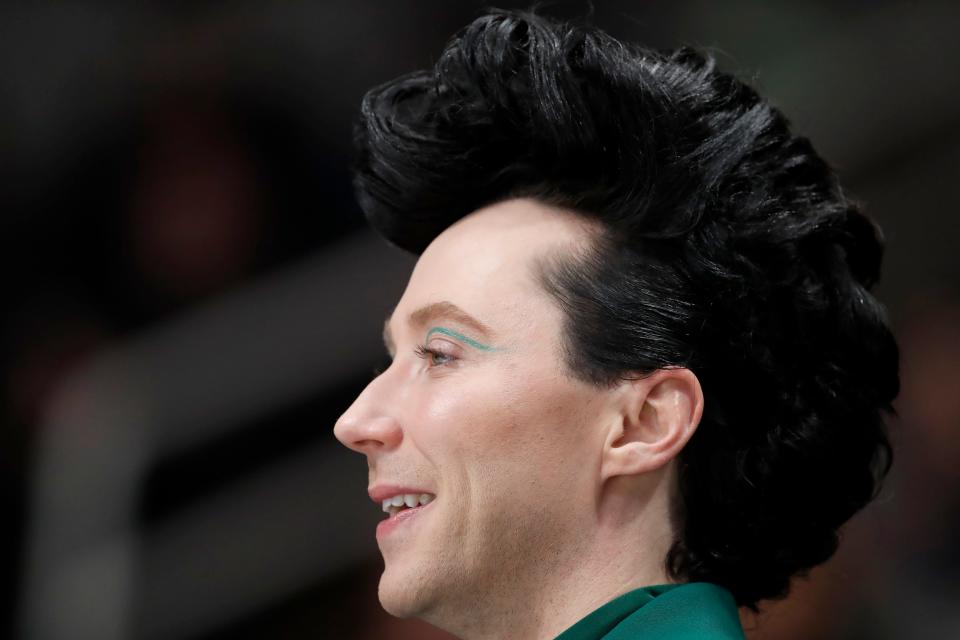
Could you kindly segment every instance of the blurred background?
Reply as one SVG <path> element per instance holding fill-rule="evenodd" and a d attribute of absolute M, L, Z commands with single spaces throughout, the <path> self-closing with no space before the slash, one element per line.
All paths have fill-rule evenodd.
<path fill-rule="evenodd" d="M 401 293 L 414 259 L 389 248 L 366 230 L 349 186 L 350 129 L 363 92 L 375 84 L 435 62 L 447 38 L 487 6 L 478 1 L 301 2 L 5 3 L 0 8 L 0 243 L 3 312 L 0 321 L 0 566 L 3 636 L 36 639 L 448 638 L 420 622 L 392 620 L 377 605 L 376 585 L 381 567 L 373 530 L 382 513 L 366 498 L 366 461 L 335 442 L 332 425 L 382 361 L 381 322 Z M 713 50 L 723 66 L 756 84 L 835 165 L 846 188 L 882 225 L 889 245 L 878 296 L 886 303 L 903 351 L 903 386 L 892 431 L 898 456 L 883 496 L 849 524 L 837 557 L 796 583 L 790 599 L 743 618 L 750 639 L 960 637 L 960 264 L 956 249 L 960 203 L 960 4 L 838 0 L 802 3 L 596 1 L 595 23 L 618 37 L 662 48 L 686 44 Z M 549 13 L 570 18 L 586 13 L 586 2 L 555 2 Z"/>

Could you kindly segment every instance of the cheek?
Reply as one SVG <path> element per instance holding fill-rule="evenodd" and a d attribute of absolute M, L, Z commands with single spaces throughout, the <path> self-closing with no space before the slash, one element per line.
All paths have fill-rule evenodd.
<path fill-rule="evenodd" d="M 577 396 L 569 386 L 530 374 L 509 378 L 499 375 L 495 384 L 485 385 L 482 391 L 467 394 L 448 405 L 458 417 L 457 437 L 450 440 L 465 461 L 497 469 L 501 475 L 535 477 L 543 477 L 555 472 L 569 473 L 568 465 L 581 463 L 576 458 L 584 451 L 582 408 L 584 399 Z"/>
<path fill-rule="evenodd" d="M 476 375 L 469 379 L 464 376 L 464 383 L 455 385 L 452 379 L 450 384 L 435 388 L 435 392 L 422 406 L 422 433 L 425 440 L 424 445 L 445 458 L 445 464 L 471 463 L 488 459 L 517 437 L 519 431 L 513 402 L 505 395 L 503 385 L 487 380 L 479 380 Z"/>
<path fill-rule="evenodd" d="M 589 460 L 585 431 L 590 397 L 563 378 L 523 369 L 499 366 L 487 370 L 464 371 L 432 382 L 414 411 L 407 417 L 416 423 L 410 434 L 419 450 L 447 479 L 490 487 L 521 483 L 543 485 L 569 481 Z"/>

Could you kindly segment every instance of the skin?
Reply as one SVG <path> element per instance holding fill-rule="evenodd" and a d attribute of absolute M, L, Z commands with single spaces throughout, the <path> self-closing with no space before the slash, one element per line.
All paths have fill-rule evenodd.
<path fill-rule="evenodd" d="M 388 323 L 392 365 L 372 381 L 335 424 L 335 435 L 344 445 L 367 456 L 370 485 L 390 484 L 422 488 L 438 496 L 431 507 L 378 542 L 385 564 L 379 587 L 380 604 L 395 617 L 418 617 L 463 638 L 553 638 L 595 608 L 632 588 L 669 582 L 662 563 L 674 535 L 668 510 L 675 490 L 675 458 L 694 431 L 702 413 L 703 397 L 697 378 L 687 369 L 662 369 L 649 376 L 602 389 L 573 378 L 561 359 L 562 311 L 534 279 L 534 261 L 553 252 L 573 251 L 588 244 L 598 229 L 576 214 L 529 199 L 510 199 L 476 210 L 447 229 L 423 252 Z M 441 301 L 450 301 L 489 327 L 487 336 L 445 314 L 414 325 L 407 318 L 414 310 Z M 426 347 L 443 353 L 421 358 L 414 351 L 426 339 Z"/>

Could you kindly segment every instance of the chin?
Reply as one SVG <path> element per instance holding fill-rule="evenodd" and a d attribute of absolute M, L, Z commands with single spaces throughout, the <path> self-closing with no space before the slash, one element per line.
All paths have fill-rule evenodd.
<path fill-rule="evenodd" d="M 418 572 L 412 571 L 413 567 L 393 566 L 388 563 L 380 579 L 378 593 L 380 604 L 386 612 L 395 617 L 404 618 L 419 617 L 425 608 L 424 579 Z"/>

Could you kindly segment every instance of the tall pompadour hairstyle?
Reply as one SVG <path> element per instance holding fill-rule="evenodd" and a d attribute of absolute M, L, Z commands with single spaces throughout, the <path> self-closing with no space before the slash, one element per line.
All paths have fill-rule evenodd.
<path fill-rule="evenodd" d="M 392 244 L 417 254 L 454 221 L 479 208 L 511 197 L 531 197 L 601 221 L 601 229 L 588 252 L 542 261 L 536 273 L 565 313 L 563 356 L 572 376 L 601 386 L 668 367 L 688 367 L 698 376 L 705 394 L 704 415 L 693 437 L 678 457 L 677 537 L 663 563 L 672 580 L 713 582 L 729 588 L 738 604 L 758 612 L 758 601 L 786 597 L 792 578 L 829 559 L 837 549 L 841 525 L 877 495 L 893 460 L 885 419 L 899 390 L 898 349 L 881 306 L 869 291 L 878 279 L 884 243 L 879 228 L 843 195 L 834 173 L 804 137 L 792 135 L 786 118 L 741 81 L 716 69 L 713 59 L 687 48 L 664 53 L 626 44 L 591 26 L 557 21 L 531 11 L 490 10 L 454 35 L 433 69 L 414 72 L 372 88 L 364 97 L 355 132 L 355 190 L 371 225 Z"/>

